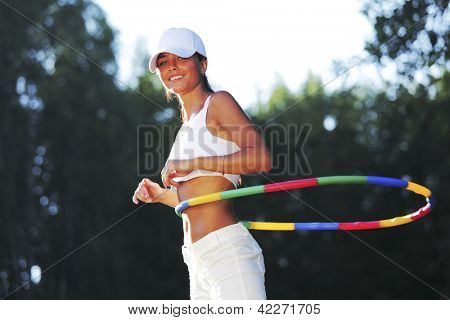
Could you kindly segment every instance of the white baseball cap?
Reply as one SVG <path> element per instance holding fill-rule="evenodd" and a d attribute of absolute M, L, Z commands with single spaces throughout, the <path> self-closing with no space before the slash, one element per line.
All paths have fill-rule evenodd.
<path fill-rule="evenodd" d="M 203 43 L 200 37 L 196 33 L 191 30 L 184 28 L 170 28 L 163 33 L 159 42 L 158 50 L 154 53 L 149 62 L 149 68 L 150 72 L 154 73 L 157 67 L 156 64 L 157 59 L 160 53 L 164 52 L 168 52 L 184 58 L 188 58 L 197 52 L 206 57 L 206 51 Z"/>

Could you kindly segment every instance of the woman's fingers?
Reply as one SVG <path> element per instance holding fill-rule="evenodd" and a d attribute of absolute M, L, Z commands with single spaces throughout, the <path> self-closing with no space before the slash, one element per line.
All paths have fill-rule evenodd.
<path fill-rule="evenodd" d="M 138 192 L 140 193 L 136 193 L 136 199 L 142 202 L 147 203 L 152 202 L 152 199 L 147 195 L 143 195 L 145 194 Z M 134 202 L 137 204 L 138 204 L 138 202 Z"/>
<path fill-rule="evenodd" d="M 165 173 L 162 173 L 161 178 L 162 178 L 162 182 L 164 187 L 167 188 L 167 178 Z"/>
<path fill-rule="evenodd" d="M 157 184 L 152 182 L 148 179 L 144 179 L 143 183 L 143 188 L 145 191 L 145 195 L 149 197 L 147 198 L 153 201 L 155 196 L 160 188 L 161 187 Z"/>
<path fill-rule="evenodd" d="M 144 179 L 139 183 L 138 187 L 134 193 L 132 200 L 135 204 L 139 204 L 138 200 L 147 203 L 152 201 L 151 197 L 149 195 L 148 191 L 146 187 L 146 184 L 150 184 L 150 180 L 148 179 Z"/>
<path fill-rule="evenodd" d="M 136 191 L 133 197 L 133 202 L 136 204 L 138 204 L 140 200 L 141 201 L 144 202 L 142 195 Z"/>
<path fill-rule="evenodd" d="M 162 181 L 163 184 L 166 189 L 169 185 L 170 187 L 170 181 L 169 176 L 172 171 L 174 171 L 173 165 L 174 161 L 172 160 L 168 160 L 165 165 L 161 173 Z"/>
<path fill-rule="evenodd" d="M 140 201 L 145 203 L 149 203 L 158 202 L 158 198 L 166 191 L 161 192 L 161 188 L 159 184 L 155 183 L 145 177 L 139 184 L 133 195 L 132 199 L 133 203 L 138 204 Z M 178 182 L 173 181 L 173 178 L 177 176 L 176 171 L 172 172 L 163 178 L 163 183 L 166 188 L 173 184 L 174 188 L 179 186 Z"/>
<path fill-rule="evenodd" d="M 165 178 L 164 184 L 166 188 L 169 188 L 171 184 L 171 177 L 169 173 Z"/>
<path fill-rule="evenodd" d="M 169 178 L 169 182 L 172 186 L 177 187 L 179 186 L 179 183 L 173 180 L 173 178 L 177 177 L 177 173 L 178 172 L 174 171 L 170 173 Z"/>
<path fill-rule="evenodd" d="M 170 185 L 171 185 L 177 188 L 179 187 L 179 183 L 176 182 L 171 179 L 170 181 Z"/>
<path fill-rule="evenodd" d="M 167 168 L 165 166 L 161 172 L 161 180 L 163 184 L 164 187 L 166 187 L 166 185 L 165 181 Z"/>

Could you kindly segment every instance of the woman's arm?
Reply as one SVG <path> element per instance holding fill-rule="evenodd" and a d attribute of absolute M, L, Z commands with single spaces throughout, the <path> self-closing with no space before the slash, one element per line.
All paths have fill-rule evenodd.
<path fill-rule="evenodd" d="M 180 202 L 178 198 L 176 189 L 164 189 L 163 193 L 158 197 L 157 201 L 168 206 L 175 208 Z"/>
<path fill-rule="evenodd" d="M 272 161 L 268 150 L 263 140 L 253 124 L 231 94 L 225 91 L 220 91 L 215 93 L 211 99 L 208 112 L 208 116 L 226 133 L 227 139 L 233 141 L 239 146 L 241 150 L 232 154 L 226 155 L 223 160 L 223 169 L 224 173 L 237 174 L 248 174 L 260 172 L 269 172 L 272 168 Z M 192 170 L 199 169 L 222 172 L 222 166 L 221 156 L 194 158 Z"/>

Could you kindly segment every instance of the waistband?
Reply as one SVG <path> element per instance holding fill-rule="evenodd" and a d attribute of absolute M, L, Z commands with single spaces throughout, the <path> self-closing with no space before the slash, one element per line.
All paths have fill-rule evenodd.
<path fill-rule="evenodd" d="M 183 246 L 185 249 L 192 250 L 196 256 L 200 256 L 209 251 L 214 249 L 224 242 L 235 237 L 242 236 L 246 236 L 250 234 L 248 229 L 240 223 L 236 223 L 217 230 L 210 233 L 194 243 L 185 243 Z"/>
<path fill-rule="evenodd" d="M 229 173 L 222 174 L 218 172 L 204 170 L 202 169 L 197 169 L 192 171 L 188 174 L 188 175 L 180 177 L 175 177 L 172 179 L 176 182 L 181 182 L 190 180 L 197 177 L 206 176 L 223 176 L 233 184 L 236 189 L 241 178 L 241 176 L 236 174 L 227 174 Z"/>

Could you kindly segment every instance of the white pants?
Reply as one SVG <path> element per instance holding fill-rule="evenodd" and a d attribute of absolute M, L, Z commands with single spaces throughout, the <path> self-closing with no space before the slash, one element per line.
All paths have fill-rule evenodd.
<path fill-rule="evenodd" d="M 190 280 L 190 298 L 194 300 L 201 299 L 252 299 L 265 300 L 266 296 L 264 275 L 265 271 L 264 260 L 261 249 L 246 227 L 239 223 L 214 231 L 192 244 L 186 243 L 181 247 L 184 261 L 188 267 Z"/>

